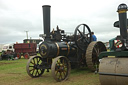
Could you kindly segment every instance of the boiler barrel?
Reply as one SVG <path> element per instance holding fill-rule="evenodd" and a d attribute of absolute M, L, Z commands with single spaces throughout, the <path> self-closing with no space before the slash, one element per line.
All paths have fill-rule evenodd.
<path fill-rule="evenodd" d="M 68 43 L 64 42 L 44 42 L 40 45 L 39 50 L 39 51 L 42 57 L 47 58 L 54 58 L 58 56 L 66 56 L 67 57 L 71 55 L 71 56 L 75 56 L 76 52 L 77 51 L 75 47 L 70 46 Z"/>

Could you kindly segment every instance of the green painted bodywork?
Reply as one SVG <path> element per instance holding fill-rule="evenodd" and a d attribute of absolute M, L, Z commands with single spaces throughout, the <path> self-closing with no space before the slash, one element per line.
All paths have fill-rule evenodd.
<path fill-rule="evenodd" d="M 101 58 L 111 56 L 120 57 L 128 57 L 128 51 L 118 51 L 120 52 L 113 51 L 109 51 L 111 52 L 103 51 L 105 52 L 101 52 L 99 55 L 99 59 L 103 59 Z"/>

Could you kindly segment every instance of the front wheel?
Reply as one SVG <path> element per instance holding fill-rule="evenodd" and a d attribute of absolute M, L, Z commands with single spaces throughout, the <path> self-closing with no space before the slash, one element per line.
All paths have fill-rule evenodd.
<path fill-rule="evenodd" d="M 43 62 L 42 58 L 39 56 L 34 56 L 30 58 L 27 63 L 26 70 L 29 76 L 33 78 L 41 76 L 44 72 L 45 69 L 42 69 L 41 66 Z"/>
<path fill-rule="evenodd" d="M 52 75 L 55 80 L 59 82 L 67 79 L 69 76 L 71 68 L 69 61 L 66 57 L 62 56 L 58 56 L 60 57 L 55 58 L 52 64 L 51 69 Z"/>

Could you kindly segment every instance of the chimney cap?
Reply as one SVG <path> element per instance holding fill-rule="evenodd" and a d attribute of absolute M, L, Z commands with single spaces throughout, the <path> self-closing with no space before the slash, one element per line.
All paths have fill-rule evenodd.
<path fill-rule="evenodd" d="M 123 3 L 119 5 L 117 11 L 123 10 L 127 11 L 128 9 L 126 4 Z"/>
<path fill-rule="evenodd" d="M 49 5 L 44 5 L 41 7 L 52 7 Z"/>

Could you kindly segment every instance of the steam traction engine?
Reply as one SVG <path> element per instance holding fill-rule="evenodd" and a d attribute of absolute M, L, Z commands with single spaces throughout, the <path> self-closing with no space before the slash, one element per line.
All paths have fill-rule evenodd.
<path fill-rule="evenodd" d="M 111 45 L 112 45 L 111 50 L 113 51 L 107 52 L 102 52 L 99 56 L 99 58 L 103 58 L 102 60 L 100 61 L 99 70 L 99 76 L 100 74 L 99 78 L 101 83 L 101 85 L 128 85 L 128 32 L 127 34 L 128 27 L 128 23 L 127 14 L 128 8 L 126 4 L 120 4 L 118 7 L 117 13 L 118 11 L 119 15 L 119 21 L 115 22 L 114 25 L 115 27 L 119 27 L 120 29 L 120 36 L 117 36 Z M 105 57 L 106 56 L 116 56 L 114 57 L 108 57 L 104 58 L 103 57 Z"/>
<path fill-rule="evenodd" d="M 97 42 L 92 42 L 92 37 L 90 28 L 85 24 L 81 24 L 77 26 L 73 35 L 68 35 L 62 30 L 57 26 L 57 29 L 55 30 L 53 29 L 51 33 L 50 30 L 50 7 L 52 7 L 48 5 L 44 5 L 43 7 L 44 33 L 44 37 L 45 37 L 44 41 L 39 47 L 39 52 L 41 56 L 34 56 L 29 59 L 27 64 L 26 68 L 28 75 L 34 78 L 34 77 L 38 77 L 42 75 L 46 69 L 48 73 L 51 68 L 51 72 L 53 77 L 56 81 L 60 81 L 65 80 L 67 79 L 70 73 L 71 68 L 76 68 L 85 66 L 89 66 L 87 67 L 90 68 L 90 70 L 95 71 L 98 67 L 99 61 L 98 56 L 100 52 L 105 51 L 106 51 L 106 48 L 103 43 L 99 41 Z"/>

